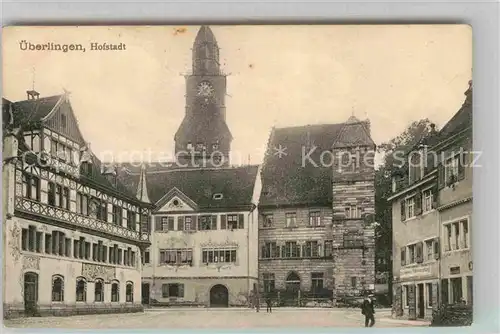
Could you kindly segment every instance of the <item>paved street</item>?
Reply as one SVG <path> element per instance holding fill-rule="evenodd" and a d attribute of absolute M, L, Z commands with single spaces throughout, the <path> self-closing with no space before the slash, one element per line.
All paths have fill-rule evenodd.
<path fill-rule="evenodd" d="M 130 329 L 193 328 L 269 328 L 286 327 L 290 328 L 333 327 L 364 327 L 364 320 L 358 309 L 304 309 L 282 308 L 274 310 L 272 314 L 266 314 L 265 309 L 259 313 L 248 309 L 155 309 L 149 310 L 144 313 L 108 315 L 99 315 L 64 317 L 52 317 L 6 320 L 4 325 L 8 327 L 31 328 L 60 328 L 83 329 Z M 426 323 L 390 319 L 390 310 L 379 310 L 376 315 L 377 322 L 375 327 L 405 327 L 419 325 L 425 327 Z"/>

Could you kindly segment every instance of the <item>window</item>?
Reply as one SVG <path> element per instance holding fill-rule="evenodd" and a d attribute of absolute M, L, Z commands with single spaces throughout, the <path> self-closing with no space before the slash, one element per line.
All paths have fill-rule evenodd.
<path fill-rule="evenodd" d="M 52 301 L 55 302 L 63 302 L 64 300 L 64 282 L 63 277 L 58 275 L 54 275 L 52 278 Z"/>
<path fill-rule="evenodd" d="M 409 254 L 408 264 L 412 264 L 416 262 L 416 244 L 413 244 L 408 246 L 408 256 Z"/>
<path fill-rule="evenodd" d="M 143 264 L 149 264 L 150 262 L 150 251 L 148 250 L 146 251 L 144 251 L 143 260 Z"/>
<path fill-rule="evenodd" d="M 137 229 L 136 228 L 136 214 L 134 211 L 128 210 L 127 213 L 127 228 L 133 230 Z"/>
<path fill-rule="evenodd" d="M 295 258 L 300 256 L 299 252 L 299 247 L 297 244 L 297 242 L 285 242 L 285 252 L 284 257 L 289 258 Z"/>
<path fill-rule="evenodd" d="M 238 228 L 238 216 L 236 215 L 228 215 L 227 218 L 228 229 L 229 229 L 233 230 Z"/>
<path fill-rule="evenodd" d="M 449 185 L 458 181 L 459 168 L 460 162 L 460 155 L 456 155 L 456 156 L 450 159 L 448 159 L 445 163 L 445 185 Z"/>
<path fill-rule="evenodd" d="M 364 245 L 364 235 L 356 232 L 345 232 L 343 238 L 343 242 L 344 248 L 356 248 L 363 247 Z"/>
<path fill-rule="evenodd" d="M 425 241 L 426 251 L 426 256 L 427 260 L 433 260 L 434 258 L 434 240 L 433 239 Z"/>
<path fill-rule="evenodd" d="M 323 289 L 324 279 L 324 273 L 313 273 L 315 272 L 311 273 L 311 289 L 313 292 L 317 292 Z"/>
<path fill-rule="evenodd" d="M 212 149 L 213 151 L 217 151 L 219 148 L 219 143 L 217 142 L 212 144 Z"/>
<path fill-rule="evenodd" d="M 263 227 L 265 228 L 269 228 L 273 227 L 273 214 L 264 214 L 263 217 Z"/>
<path fill-rule="evenodd" d="M 446 231 L 445 233 L 446 237 L 445 241 L 446 241 L 445 245 L 445 249 L 446 251 L 450 251 L 451 250 L 452 236 L 451 224 L 447 224 L 449 225 L 445 225 L 445 229 Z"/>
<path fill-rule="evenodd" d="M 463 297 L 462 284 L 462 280 L 461 276 L 456 278 L 451 278 L 450 280 L 452 296 L 452 303 L 460 303 Z"/>
<path fill-rule="evenodd" d="M 310 212 L 309 215 L 309 225 L 312 226 L 321 226 L 321 213 L 318 211 L 314 211 L 316 212 Z"/>
<path fill-rule="evenodd" d="M 354 204 L 352 204 L 345 207 L 345 214 L 346 218 L 351 219 L 356 219 L 361 217 L 361 208 Z"/>
<path fill-rule="evenodd" d="M 21 244 L 22 250 L 25 250 L 33 252 L 38 251 L 36 252 L 41 252 L 41 235 L 38 234 L 42 232 L 36 232 L 36 227 L 31 225 L 26 229 L 22 229 L 21 237 L 22 241 Z M 37 239 L 40 237 L 40 240 Z"/>
<path fill-rule="evenodd" d="M 86 295 L 87 285 L 86 281 L 83 277 L 79 277 L 78 279 L 77 277 L 76 290 L 76 301 L 79 302 L 85 302 L 86 300 Z"/>
<path fill-rule="evenodd" d="M 119 283 L 117 282 L 113 282 L 111 286 L 111 302 L 119 302 Z"/>
<path fill-rule="evenodd" d="M 445 224 L 444 227 L 445 232 L 444 233 L 446 237 L 445 240 L 445 251 L 457 250 L 462 249 L 467 249 L 469 246 L 469 236 L 468 221 L 469 220 L 466 219 L 459 221 Z"/>
<path fill-rule="evenodd" d="M 357 287 L 357 277 L 351 277 L 351 284 L 352 288 L 356 289 Z"/>
<path fill-rule="evenodd" d="M 213 199 L 216 200 L 221 200 L 223 198 L 223 194 L 221 193 L 217 193 L 213 195 Z"/>
<path fill-rule="evenodd" d="M 468 248 L 469 231 L 468 230 L 468 221 L 466 220 L 462 222 L 463 230 L 463 244 L 464 248 Z"/>
<path fill-rule="evenodd" d="M 126 302 L 133 302 L 133 283 L 131 282 L 127 282 L 126 285 Z"/>
<path fill-rule="evenodd" d="M 278 249 L 277 244 L 276 242 L 265 242 L 265 243 L 262 249 L 262 258 L 277 258 L 279 257 L 279 253 Z"/>
<path fill-rule="evenodd" d="M 296 213 L 294 212 L 292 213 L 286 213 L 286 227 L 292 227 L 296 226 Z"/>
<path fill-rule="evenodd" d="M 423 194 L 423 212 L 427 212 L 432 210 L 433 206 L 433 194 L 432 190 L 425 190 Z"/>
<path fill-rule="evenodd" d="M 273 292 L 275 289 L 275 277 L 274 273 L 264 273 L 263 276 L 264 292 L 269 293 L 269 292 Z"/>
<path fill-rule="evenodd" d="M 221 248 L 217 249 L 202 249 L 202 262 L 207 264 L 212 263 L 226 262 L 227 263 L 236 263 L 237 257 L 236 249 L 226 248 Z"/>
<path fill-rule="evenodd" d="M 77 192 L 76 201 L 77 209 L 77 213 L 79 213 L 83 215 L 88 215 L 89 213 L 89 196 L 79 192 Z"/>
<path fill-rule="evenodd" d="M 327 257 L 331 257 L 333 254 L 333 241 L 331 240 L 326 240 L 324 243 L 324 256 Z"/>
<path fill-rule="evenodd" d="M 174 217 L 161 217 L 161 226 L 159 227 L 160 231 L 166 232 L 168 231 L 172 231 L 175 229 L 174 226 Z"/>
<path fill-rule="evenodd" d="M 307 241 L 304 246 L 304 254 L 301 255 L 304 257 L 318 257 L 319 253 L 319 245 L 317 241 Z"/>
<path fill-rule="evenodd" d="M 403 290 L 404 292 L 403 291 L 404 295 L 404 299 L 403 297 L 405 307 L 409 307 L 409 297 L 408 299 L 409 293 L 409 286 L 405 285 Z"/>
<path fill-rule="evenodd" d="M 98 279 L 96 279 L 95 282 L 95 302 L 103 302 L 104 300 L 104 284 L 102 280 Z"/>
<path fill-rule="evenodd" d="M 37 253 L 41 253 L 42 252 L 43 244 L 43 232 L 36 232 L 36 249 L 35 249 Z M 66 256 L 68 256 L 67 254 Z"/>
<path fill-rule="evenodd" d="M 226 229 L 226 228 L 231 230 L 240 229 L 244 229 L 244 215 L 242 214 L 230 214 L 228 215 L 222 215 L 221 218 L 221 229 Z M 227 225 L 226 222 L 226 218 L 227 220 Z"/>
<path fill-rule="evenodd" d="M 39 201 L 40 197 L 40 179 L 37 177 L 31 174 L 25 173 L 22 174 L 23 188 L 23 197 Z"/>
<path fill-rule="evenodd" d="M 97 203 L 96 214 L 96 218 L 103 221 L 108 221 L 108 215 L 107 202 L 101 200 L 96 198 L 92 199 Z"/>
<path fill-rule="evenodd" d="M 428 308 L 432 308 L 433 303 L 432 300 L 433 298 L 432 283 L 426 283 L 427 295 L 427 306 Z"/>
<path fill-rule="evenodd" d="M 122 219 L 123 212 L 121 211 L 123 211 L 121 207 L 116 205 L 113 205 L 112 218 L 113 216 L 112 222 L 117 225 L 122 225 L 123 217 Z"/>
<path fill-rule="evenodd" d="M 409 219 L 415 217 L 415 200 L 413 196 L 412 198 L 406 199 L 406 219 Z"/>
<path fill-rule="evenodd" d="M 163 284 L 162 287 L 162 297 L 165 298 L 177 297 L 178 298 L 184 298 L 184 284 L 174 283 L 171 283 L 167 284 Z"/>
<path fill-rule="evenodd" d="M 187 264 L 192 265 L 192 249 L 165 249 L 160 251 L 160 264 L 178 265 L 183 264 Z"/>
<path fill-rule="evenodd" d="M 184 230 L 189 231 L 187 230 L 192 230 L 192 217 L 188 216 L 186 218 L 185 216 L 184 225 Z"/>
<path fill-rule="evenodd" d="M 199 225 L 198 229 L 201 230 L 216 230 L 217 228 L 217 216 L 201 216 L 198 223 Z"/>

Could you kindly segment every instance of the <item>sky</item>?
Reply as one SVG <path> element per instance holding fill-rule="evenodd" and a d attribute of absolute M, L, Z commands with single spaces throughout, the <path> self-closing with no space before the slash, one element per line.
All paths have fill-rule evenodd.
<path fill-rule="evenodd" d="M 232 148 L 236 163 L 262 163 L 262 147 L 266 144 L 272 127 L 345 122 L 353 113 L 358 119 L 370 119 L 373 140 L 378 144 L 387 141 L 401 133 L 412 121 L 427 118 L 441 127 L 457 112 L 464 100 L 464 93 L 472 76 L 472 29 L 465 25 L 290 25 L 286 26 L 211 26 L 219 45 L 223 71 L 229 74 L 227 79 L 226 120 L 234 138 Z M 26 99 L 26 91 L 34 87 L 43 97 L 60 94 L 67 90 L 84 138 L 91 144 L 92 151 L 107 162 L 113 156 L 115 160 L 155 159 L 160 156 L 173 155 L 174 135 L 185 114 L 185 74 L 191 70 L 191 49 L 199 26 L 164 26 L 104 27 L 9 27 L 3 30 L 3 97 L 13 101 Z M 32 44 L 53 43 L 82 44 L 86 51 L 38 51 L 20 50 L 22 40 Z M 126 44 L 126 49 L 121 51 L 90 51 L 90 43 Z"/>

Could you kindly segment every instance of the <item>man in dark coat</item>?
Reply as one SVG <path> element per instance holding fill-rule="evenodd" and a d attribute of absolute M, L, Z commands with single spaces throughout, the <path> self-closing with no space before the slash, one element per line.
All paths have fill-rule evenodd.
<path fill-rule="evenodd" d="M 365 317 L 365 327 L 372 327 L 375 323 L 374 312 L 375 314 L 373 301 L 371 297 L 374 297 L 371 295 L 365 294 L 365 299 L 362 304 L 361 308 L 361 312 Z"/>
<path fill-rule="evenodd" d="M 270 295 L 269 292 L 266 296 L 266 306 L 267 304 L 266 312 L 272 313 L 272 300 Z"/>

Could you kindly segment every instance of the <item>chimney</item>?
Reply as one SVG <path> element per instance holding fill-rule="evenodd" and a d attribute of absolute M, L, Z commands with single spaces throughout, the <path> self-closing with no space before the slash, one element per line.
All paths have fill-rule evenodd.
<path fill-rule="evenodd" d="M 25 93 L 27 93 L 27 98 L 28 100 L 32 100 L 39 99 L 39 97 L 40 93 L 34 90 L 29 90 Z"/>

